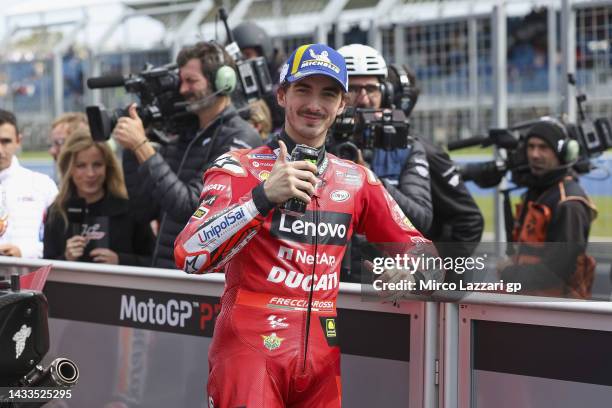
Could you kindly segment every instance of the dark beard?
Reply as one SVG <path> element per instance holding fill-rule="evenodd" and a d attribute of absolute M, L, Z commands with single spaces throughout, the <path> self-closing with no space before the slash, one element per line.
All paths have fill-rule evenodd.
<path fill-rule="evenodd" d="M 188 110 L 195 113 L 205 110 L 209 108 L 216 102 L 217 98 L 213 96 L 213 92 L 209 89 L 199 97 L 193 94 L 189 94 L 186 98 L 187 100 L 194 99 L 193 101 L 189 101 Z"/>

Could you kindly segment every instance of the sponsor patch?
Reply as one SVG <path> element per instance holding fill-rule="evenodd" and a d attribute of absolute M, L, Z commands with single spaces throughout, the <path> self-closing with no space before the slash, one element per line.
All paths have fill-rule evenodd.
<path fill-rule="evenodd" d="M 212 190 L 220 192 L 221 191 L 225 190 L 226 186 L 222 184 L 208 184 L 203 187 L 202 193 L 204 193 L 208 192 Z"/>
<path fill-rule="evenodd" d="M 342 202 L 346 201 L 350 198 L 350 194 L 348 191 L 344 190 L 336 190 L 331 193 L 330 194 L 330 199 L 333 201 L 338 202 Z"/>
<path fill-rule="evenodd" d="M 268 179 L 270 175 L 270 172 L 265 170 L 260 172 L 259 172 L 258 176 L 259 180 L 264 181 Z"/>
<path fill-rule="evenodd" d="M 279 211 L 275 211 L 272 218 L 271 234 L 278 238 L 290 241 L 309 244 L 313 245 L 316 237 L 318 244 L 325 245 L 345 245 L 348 239 L 349 230 L 351 223 L 352 215 L 348 213 L 325 211 L 319 211 L 318 223 L 314 223 L 314 213 L 308 209 L 303 217 L 296 217 Z"/>
<path fill-rule="evenodd" d="M 274 315 L 270 315 L 267 319 L 267 320 L 269 324 L 272 329 L 276 329 L 281 328 L 281 329 L 288 328 L 289 324 L 284 322 L 288 319 L 285 317 L 281 318 Z"/>
<path fill-rule="evenodd" d="M 337 331 L 337 327 L 335 317 L 328 317 L 322 316 L 319 318 L 321 325 L 322 329 L 328 344 L 330 347 L 339 346 Z"/>
<path fill-rule="evenodd" d="M 184 250 L 188 253 L 200 253 L 203 249 L 211 253 L 218 248 L 230 236 L 236 233 L 253 219 L 258 213 L 252 200 L 244 204 L 227 208 L 209 218 L 199 227 L 197 232 L 186 241 L 183 245 Z"/>
<path fill-rule="evenodd" d="M 209 209 L 203 206 L 200 206 L 194 213 L 192 216 L 193 217 L 199 219 L 203 218 L 204 217 L 209 213 Z"/>
<path fill-rule="evenodd" d="M 189 274 L 193 274 L 197 273 L 204 264 L 208 258 L 207 254 L 197 254 L 199 255 L 190 256 L 186 257 L 184 266 L 183 270 Z"/>
<path fill-rule="evenodd" d="M 355 169 L 347 169 L 346 171 L 340 170 L 336 170 L 335 177 L 335 181 L 338 183 L 343 183 L 348 185 L 357 186 L 362 186 L 362 177 L 359 172 Z"/>
<path fill-rule="evenodd" d="M 273 266 L 270 271 L 267 280 L 272 283 L 284 285 L 288 288 L 293 289 L 301 288 L 304 292 L 308 292 L 312 289 L 314 291 L 322 291 L 334 289 L 338 287 L 338 275 L 334 272 L 327 274 L 306 274 L 291 270 L 286 270 L 283 268 L 277 266 Z"/>
<path fill-rule="evenodd" d="M 252 154 L 248 155 L 249 158 L 263 160 L 275 160 L 277 159 L 277 155 L 273 154 Z"/>
<path fill-rule="evenodd" d="M 246 172 L 238 160 L 233 157 L 230 153 L 225 153 L 217 158 L 213 163 L 210 168 L 213 169 L 217 168 L 225 171 L 229 173 L 234 175 L 245 176 Z"/>
<path fill-rule="evenodd" d="M 211 207 L 214 203 L 218 197 L 217 195 L 209 194 L 202 199 L 201 205 L 205 205 L 209 207 Z"/>
<path fill-rule="evenodd" d="M 284 338 L 279 337 L 275 334 L 277 333 L 273 333 L 269 336 L 261 335 L 263 342 L 264 347 L 270 351 L 272 351 L 279 348 L 284 340 Z"/>

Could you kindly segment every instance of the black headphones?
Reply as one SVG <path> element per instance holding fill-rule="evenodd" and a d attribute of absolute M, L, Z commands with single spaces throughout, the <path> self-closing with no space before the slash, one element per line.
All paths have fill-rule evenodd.
<path fill-rule="evenodd" d="M 388 79 L 381 83 L 382 102 L 382 106 L 388 108 L 394 107 L 403 111 L 408 117 L 414 108 L 416 104 L 420 91 L 410 79 L 408 72 L 400 64 L 391 64 L 388 66 L 389 74 Z M 389 77 L 393 77 L 395 81 L 391 82 Z"/>
<path fill-rule="evenodd" d="M 216 52 L 220 65 L 210 77 L 213 87 L 213 92 L 223 95 L 229 95 L 236 89 L 237 81 L 237 76 L 234 68 L 226 64 L 224 49 L 215 41 L 208 42 L 212 45 Z"/>

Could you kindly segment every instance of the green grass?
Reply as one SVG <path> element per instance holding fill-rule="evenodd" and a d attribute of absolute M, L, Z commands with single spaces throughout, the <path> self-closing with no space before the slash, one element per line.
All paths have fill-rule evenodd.
<path fill-rule="evenodd" d="M 602 196 L 593 196 L 591 198 L 597 206 L 598 214 L 592 225 L 590 235 L 592 237 L 612 237 L 612 197 Z M 493 219 L 494 219 L 493 208 L 493 195 L 489 196 L 474 196 L 475 199 L 482 213 L 485 220 L 485 232 L 493 232 L 494 228 Z M 512 202 L 518 202 L 518 196 Z"/>
<path fill-rule="evenodd" d="M 51 160 L 51 156 L 49 154 L 46 150 L 42 151 L 22 151 L 19 155 L 18 153 L 18 158 L 24 160 L 41 160 L 46 159 Z"/>
<path fill-rule="evenodd" d="M 449 154 L 452 158 L 464 156 L 476 156 L 480 155 L 486 157 L 488 157 L 492 159 L 494 154 L 493 147 L 482 148 L 478 146 L 461 149 L 450 151 Z"/>

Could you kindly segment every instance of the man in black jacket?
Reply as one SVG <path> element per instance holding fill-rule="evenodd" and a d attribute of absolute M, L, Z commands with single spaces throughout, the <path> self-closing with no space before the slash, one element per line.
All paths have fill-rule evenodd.
<path fill-rule="evenodd" d="M 530 172 L 521 178 L 521 185 L 528 187 L 516 212 L 512 241 L 516 242 L 512 257 L 499 265 L 501 278 L 508 282 L 520 282 L 523 288 L 532 294 L 561 297 L 572 297 L 589 299 L 594 278 L 595 260 L 586 253 L 591 224 L 597 215 L 596 208 L 580 185 L 572 167 L 578 157 L 579 144 L 569 137 L 563 124 L 550 118 L 543 118 L 527 130 L 525 150 Z"/>
<path fill-rule="evenodd" d="M 203 184 L 202 175 L 218 156 L 230 150 L 258 147 L 261 143 L 260 137 L 248 123 L 241 119 L 232 105 L 229 96 L 237 83 L 232 59 L 218 44 L 206 42 L 201 42 L 182 49 L 177 56 L 181 83 L 180 93 L 190 105 L 189 109 L 197 114 L 199 121 L 199 129 L 183 133 L 173 142 L 156 151 L 146 136 L 145 130 L 133 104 L 129 110 L 130 116 L 119 119 L 114 131 L 114 137 L 126 151 L 123 158 L 123 164 L 131 205 L 137 209 L 139 217 L 147 221 L 156 220 L 160 223 L 152 266 L 174 268 L 173 244 L 175 239 L 199 204 Z"/>
<path fill-rule="evenodd" d="M 375 152 L 370 166 L 383 183 L 385 187 L 417 229 L 436 244 L 440 257 L 469 257 L 480 241 L 484 226 L 484 220 L 474 200 L 464 184 L 456 167 L 448 155 L 441 149 L 420 138 L 411 136 L 407 148 L 388 152 Z M 414 78 L 409 79 L 412 102 L 406 105 L 403 100 L 409 95 L 397 95 L 399 102 L 389 100 L 392 94 L 390 87 L 397 88 L 386 81 L 400 79 L 391 77 L 391 73 L 381 55 L 371 47 L 360 44 L 350 44 L 338 50 L 345 58 L 349 75 L 349 89 L 347 106 L 376 109 L 389 108 L 394 104 L 403 109 L 408 118 L 414 106 L 419 93 L 414 83 Z M 361 250 L 353 257 L 350 276 L 344 271 L 346 280 L 359 280 L 359 274 L 354 271 L 365 248 L 362 246 Z M 453 273 L 446 274 L 447 280 L 456 281 L 460 276 Z M 401 84 L 398 88 L 405 88 L 407 84 Z"/>

